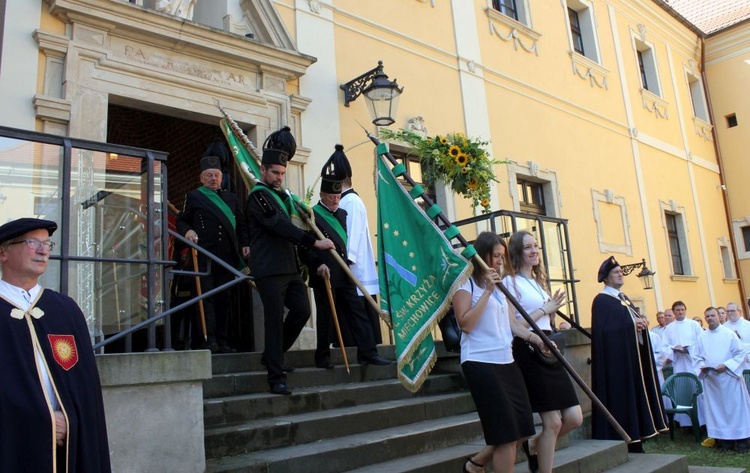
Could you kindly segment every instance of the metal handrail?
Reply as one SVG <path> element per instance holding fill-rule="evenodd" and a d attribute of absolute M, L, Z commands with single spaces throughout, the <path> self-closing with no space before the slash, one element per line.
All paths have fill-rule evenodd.
<path fill-rule="evenodd" d="M 547 253 L 546 236 L 543 230 L 545 224 L 554 224 L 557 228 L 558 235 L 561 240 L 561 247 L 563 267 L 563 278 L 551 278 L 547 272 L 547 284 L 560 283 L 565 286 L 568 297 L 568 308 L 571 320 L 575 322 L 570 324 L 586 336 L 590 336 L 587 331 L 578 325 L 580 320 L 577 300 L 576 283 L 580 281 L 572 277 L 573 269 L 573 264 L 568 227 L 568 220 L 561 218 L 508 210 L 499 210 L 493 212 L 452 222 L 457 227 L 478 224 L 485 224 L 493 233 L 501 234 L 498 228 L 497 219 L 506 218 L 510 219 L 511 233 L 518 231 L 518 219 L 535 221 L 537 225 L 543 262 L 548 267 L 549 257 Z"/>
<path fill-rule="evenodd" d="M 200 295 L 192 298 L 174 307 L 169 308 L 161 313 L 152 315 L 147 319 L 104 340 L 95 344 L 93 348 L 96 350 L 125 337 L 133 333 L 181 310 L 238 284 L 244 281 L 252 280 L 252 278 L 233 267 L 214 254 L 195 244 L 178 233 L 168 228 L 167 234 L 171 235 L 191 248 L 203 254 L 209 258 L 209 265 L 206 272 L 198 272 L 186 270 L 173 270 L 169 273 L 174 274 L 196 276 L 204 276 L 210 274 L 211 268 L 211 263 L 215 262 L 220 266 L 235 276 L 235 278 Z M 175 261 L 166 261 L 167 266 L 173 266 L 177 264 Z M 167 349 L 171 349 L 171 343 L 165 343 Z"/>

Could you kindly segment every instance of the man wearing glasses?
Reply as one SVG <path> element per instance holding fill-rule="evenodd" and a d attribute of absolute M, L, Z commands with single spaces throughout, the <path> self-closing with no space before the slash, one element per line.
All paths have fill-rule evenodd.
<path fill-rule="evenodd" d="M 740 339 L 741 345 L 746 353 L 745 369 L 750 368 L 750 321 L 743 318 L 741 312 L 739 304 L 734 302 L 730 302 L 726 305 L 727 319 L 723 325 L 733 331 Z"/>
<path fill-rule="evenodd" d="M 100 383 L 86 321 L 79 307 L 71 298 L 40 286 L 38 281 L 47 268 L 51 251 L 55 245 L 50 239 L 58 225 L 53 221 L 29 218 L 21 218 L 0 226 L 0 357 L 3 372 L 0 392 L 0 472 L 65 471 L 82 473 L 111 472 L 109 451 Z"/>

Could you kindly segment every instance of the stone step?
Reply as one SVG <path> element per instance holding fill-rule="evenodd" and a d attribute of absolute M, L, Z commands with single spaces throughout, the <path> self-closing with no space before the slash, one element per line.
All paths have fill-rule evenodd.
<path fill-rule="evenodd" d="M 265 367 L 261 363 L 262 352 L 249 352 L 247 353 L 221 354 L 212 355 L 212 372 L 215 376 L 219 374 L 238 373 L 252 371 L 265 371 Z M 296 368 L 314 368 L 314 350 L 291 350 L 284 354 L 284 362 Z M 377 350 L 381 355 L 395 361 L 395 347 L 390 345 L 380 345 Z M 331 359 L 334 364 L 344 366 L 343 358 L 340 349 L 331 348 Z M 349 366 L 357 364 L 357 348 L 349 347 L 346 350 Z"/>
<path fill-rule="evenodd" d="M 747 470 L 745 468 L 723 467 L 692 466 L 689 466 L 689 473 L 747 473 Z M 750 458 L 747 462 L 750 463 Z"/>
<path fill-rule="evenodd" d="M 580 473 L 598 473 L 606 469 L 620 465 L 628 460 L 627 448 L 623 442 L 615 441 L 578 441 L 569 446 L 565 437 L 558 442 L 554 469 L 555 473 L 571 472 Z M 390 473 L 456 473 L 462 469 L 466 459 L 482 449 L 485 445 L 483 439 L 434 451 L 367 466 L 349 471 L 348 473 L 376 473 L 386 471 Z M 517 454 L 515 471 L 519 473 L 528 473 L 528 467 L 525 457 L 519 447 Z M 492 472 L 491 465 L 486 465 L 486 472 Z"/>
<path fill-rule="evenodd" d="M 367 403 L 381 402 L 449 392 L 462 391 L 463 379 L 457 374 L 431 374 L 417 394 L 411 393 L 396 379 L 390 379 L 298 389 L 290 396 L 273 395 L 267 392 L 209 399 L 204 400 L 204 424 L 207 428 L 225 424 L 239 423 L 282 415 L 290 415 L 327 410 Z"/>
<path fill-rule="evenodd" d="M 343 438 L 323 440 L 307 444 L 261 451 L 207 461 L 207 473 L 264 473 L 283 472 L 306 473 L 336 473 L 362 467 L 377 461 L 386 461 L 461 444 L 481 438 L 482 432 L 476 413 L 469 413 L 374 431 L 351 435 Z"/>
<path fill-rule="evenodd" d="M 681 455 L 661 454 L 629 454 L 628 462 L 609 470 L 608 473 L 688 473 L 688 466 L 686 457 Z M 576 470 L 568 470 L 572 473 Z"/>
<path fill-rule="evenodd" d="M 395 363 L 385 366 L 350 364 L 350 374 L 342 365 L 329 370 L 312 367 L 304 367 L 298 368 L 293 372 L 287 374 L 287 383 L 292 389 L 376 380 L 396 379 L 396 367 Z M 244 394 L 268 392 L 268 385 L 265 371 L 258 370 L 245 372 L 218 374 L 203 382 L 204 398 L 211 398 Z"/>
<path fill-rule="evenodd" d="M 292 415 L 283 415 L 267 419 L 252 421 L 237 425 L 207 429 L 205 439 L 206 458 L 216 458 L 247 453 L 260 450 L 278 448 L 320 441 L 325 439 L 338 438 L 361 433 L 374 429 L 378 430 L 456 415 L 474 412 L 475 407 L 469 393 L 465 392 L 442 394 L 358 405 L 350 407 Z"/>

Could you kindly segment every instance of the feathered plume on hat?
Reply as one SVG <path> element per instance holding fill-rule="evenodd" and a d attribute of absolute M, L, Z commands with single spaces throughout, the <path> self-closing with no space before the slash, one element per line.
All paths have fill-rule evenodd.
<path fill-rule="evenodd" d="M 349 177 L 352 177 L 352 171 L 350 163 L 344 152 L 344 147 L 340 144 L 336 144 L 334 153 L 329 158 L 324 165 L 320 176 L 330 175 L 342 180 Z"/>
<path fill-rule="evenodd" d="M 261 164 L 266 165 L 270 165 L 277 164 L 286 166 L 288 161 L 292 159 L 296 152 L 296 141 L 291 132 L 290 127 L 284 126 L 279 130 L 269 135 L 265 141 L 263 147 L 263 154 Z"/>
<path fill-rule="evenodd" d="M 336 144 L 334 152 L 326 162 L 321 171 L 321 192 L 332 194 L 338 194 L 342 192 L 342 181 L 346 178 L 351 176 L 351 167 L 341 144 Z"/>

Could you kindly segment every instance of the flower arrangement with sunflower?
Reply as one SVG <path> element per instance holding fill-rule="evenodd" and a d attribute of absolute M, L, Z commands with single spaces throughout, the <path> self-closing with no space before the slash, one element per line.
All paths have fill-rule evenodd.
<path fill-rule="evenodd" d="M 414 132 L 401 129 L 397 131 L 381 129 L 379 134 L 382 139 L 399 141 L 409 144 L 412 148 L 409 154 L 418 157 L 422 165 L 425 184 L 432 186 L 438 180 L 444 181 L 454 192 L 472 200 L 473 208 L 482 207 L 482 213 L 490 213 L 490 181 L 498 182 L 494 175 L 493 166 L 507 161 L 492 160 L 484 148 L 489 142 L 467 137 L 461 133 L 451 133 L 430 137 L 426 137 Z"/>

